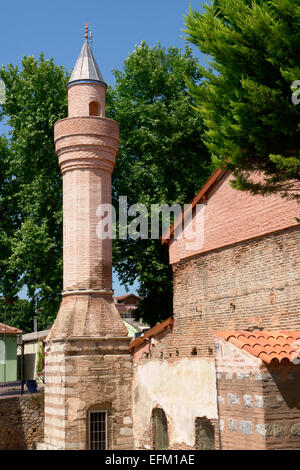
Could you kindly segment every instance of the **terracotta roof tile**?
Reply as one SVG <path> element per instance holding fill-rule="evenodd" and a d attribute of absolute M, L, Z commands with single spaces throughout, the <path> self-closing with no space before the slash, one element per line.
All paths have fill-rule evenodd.
<path fill-rule="evenodd" d="M 0 323 L 0 334 L 5 334 L 3 333 L 10 334 L 22 334 L 23 332 L 23 331 L 17 328 L 6 325 L 2 323 Z"/>
<path fill-rule="evenodd" d="M 238 347 L 242 350 L 244 350 L 256 357 L 269 364 L 271 363 L 279 363 L 283 364 L 290 363 L 295 363 L 294 359 L 300 360 L 300 331 L 294 331 L 254 331 L 250 332 L 246 331 L 217 331 L 215 334 Z"/>

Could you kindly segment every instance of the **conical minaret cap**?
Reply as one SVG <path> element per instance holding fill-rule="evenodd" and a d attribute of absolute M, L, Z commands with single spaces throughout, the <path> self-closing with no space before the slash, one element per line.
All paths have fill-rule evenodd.
<path fill-rule="evenodd" d="M 87 38 L 84 43 L 68 83 L 68 86 L 73 84 L 76 82 L 90 82 L 94 83 L 96 82 L 101 84 L 107 86 L 103 79 L 102 75 L 97 64 L 90 46 Z"/>

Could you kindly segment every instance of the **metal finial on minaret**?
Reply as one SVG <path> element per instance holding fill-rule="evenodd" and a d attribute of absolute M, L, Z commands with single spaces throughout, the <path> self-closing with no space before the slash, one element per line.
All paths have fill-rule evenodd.
<path fill-rule="evenodd" d="M 89 41 L 91 46 L 92 46 L 92 42 L 93 38 L 92 31 L 89 31 Z"/>
<path fill-rule="evenodd" d="M 85 24 L 85 39 L 88 39 L 88 24 Z"/>

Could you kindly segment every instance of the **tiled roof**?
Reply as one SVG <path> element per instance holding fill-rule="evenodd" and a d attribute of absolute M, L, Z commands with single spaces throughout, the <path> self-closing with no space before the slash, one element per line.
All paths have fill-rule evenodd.
<path fill-rule="evenodd" d="M 220 337 L 253 355 L 266 363 L 300 363 L 300 336 L 300 331 L 264 331 L 217 331 L 215 334 Z"/>
<path fill-rule="evenodd" d="M 0 334 L 5 334 L 3 333 L 10 334 L 22 334 L 22 330 L 21 330 L 17 328 L 6 325 L 2 323 L 0 323 Z"/>
<path fill-rule="evenodd" d="M 133 352 L 135 347 L 139 346 L 145 342 L 146 340 L 151 338 L 162 332 L 167 328 L 172 328 L 174 323 L 174 322 L 173 318 L 168 318 L 162 322 L 149 329 L 149 330 L 145 332 L 143 336 L 140 336 L 132 341 L 129 345 L 129 348 L 131 352 Z"/>

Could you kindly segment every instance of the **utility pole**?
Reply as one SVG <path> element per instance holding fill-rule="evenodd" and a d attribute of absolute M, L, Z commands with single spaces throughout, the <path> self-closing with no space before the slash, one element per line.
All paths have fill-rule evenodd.
<path fill-rule="evenodd" d="M 4 382 L 6 382 L 6 356 L 7 358 L 6 351 L 6 309 L 7 299 L 5 296 L 4 311 Z"/>

